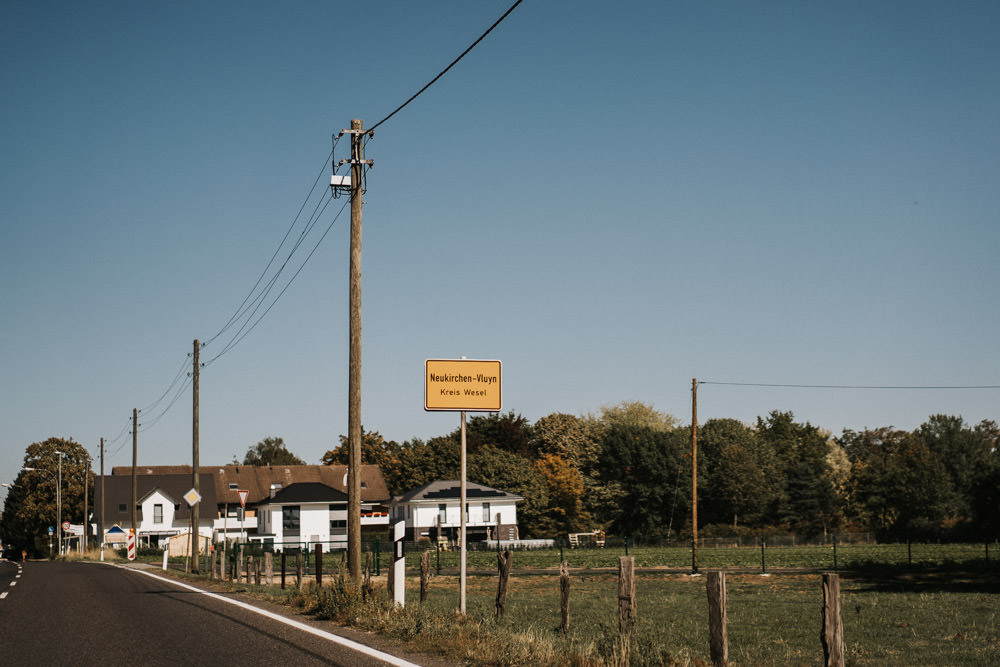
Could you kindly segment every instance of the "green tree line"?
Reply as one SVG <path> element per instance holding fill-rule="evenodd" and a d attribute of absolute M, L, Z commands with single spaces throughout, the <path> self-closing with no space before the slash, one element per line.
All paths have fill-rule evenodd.
<path fill-rule="evenodd" d="M 774 411 L 750 425 L 733 419 L 711 419 L 698 428 L 698 510 L 700 535 L 795 533 L 803 536 L 854 531 L 873 532 L 881 539 L 993 540 L 1000 536 L 1000 427 L 990 419 L 971 426 L 958 416 L 934 415 L 912 432 L 885 427 L 859 431 L 845 430 L 838 438 L 812 424 L 797 422 L 791 412 Z M 661 539 L 685 539 L 691 533 L 691 427 L 638 401 L 602 408 L 597 415 L 550 414 L 533 423 L 513 412 L 471 417 L 467 427 L 468 480 L 522 495 L 518 513 L 522 537 L 561 537 L 567 533 L 602 529 L 613 535 Z M 56 522 L 57 451 L 62 451 L 62 518 L 77 524 L 84 522 L 84 479 L 90 457 L 84 447 L 68 438 L 51 438 L 27 447 L 23 469 L 9 487 L 0 528 L 5 547 L 45 553 L 48 527 Z M 393 496 L 435 480 L 459 478 L 460 436 L 458 429 L 445 435 L 396 443 L 371 430 L 363 432 L 363 462 L 378 464 Z M 302 463 L 279 438 L 268 437 L 247 450 L 244 465 Z M 341 436 L 339 446 L 323 454 L 322 464 L 347 463 L 346 437 Z"/>
<path fill-rule="evenodd" d="M 994 420 L 968 426 L 961 417 L 934 415 L 913 432 L 882 428 L 843 432 L 839 437 L 808 423 L 797 422 L 791 412 L 774 411 L 750 424 L 727 418 L 709 420 L 698 428 L 698 506 L 700 535 L 719 535 L 791 533 L 804 536 L 859 531 L 875 533 L 880 539 L 993 539 L 1000 535 L 1000 430 Z M 640 402 L 626 402 L 583 417 L 555 412 L 532 423 L 514 412 L 471 417 L 467 426 L 468 480 L 519 494 L 525 499 L 518 509 L 522 537 L 559 537 L 567 533 L 603 529 L 612 534 L 658 539 L 683 539 L 691 533 L 691 427 Z M 362 446 L 363 461 L 379 465 L 393 496 L 435 480 L 459 478 L 459 429 L 429 440 L 387 441 L 378 432 L 364 431 Z M 347 463 L 346 437 L 341 436 L 340 446 L 324 454 L 323 463 Z"/>

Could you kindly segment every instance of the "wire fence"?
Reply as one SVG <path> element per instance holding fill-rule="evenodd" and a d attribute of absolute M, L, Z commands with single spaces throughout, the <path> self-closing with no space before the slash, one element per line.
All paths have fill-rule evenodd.
<path fill-rule="evenodd" d="M 911 571 L 934 569 L 961 569 L 987 571 L 1000 569 L 1000 542 L 968 543 L 945 543 L 905 542 L 881 544 L 831 537 L 828 544 L 799 544 L 790 539 L 758 539 L 752 544 L 729 541 L 723 547 L 713 540 L 700 541 L 697 555 L 691 545 L 665 545 L 635 544 L 629 539 L 608 539 L 604 547 L 586 545 L 572 548 L 565 541 L 546 548 L 524 548 L 517 542 L 470 545 L 467 551 L 467 569 L 473 573 L 494 573 L 497 568 L 497 552 L 515 550 L 514 569 L 520 572 L 555 571 L 564 560 L 572 570 L 616 570 L 619 556 L 633 556 L 637 568 L 677 571 L 724 570 L 736 572 L 805 571 L 851 572 L 872 570 Z M 333 572 L 346 557 L 344 541 L 265 543 L 257 542 L 215 546 L 217 559 L 225 559 L 227 570 L 233 570 L 241 549 L 245 558 L 261 559 L 265 553 L 284 554 L 292 568 L 300 552 L 303 559 L 303 573 L 308 576 L 315 571 L 316 545 L 322 546 L 325 572 Z M 421 554 L 429 550 L 432 569 L 438 574 L 458 573 L 461 551 L 456 547 L 408 543 L 405 550 L 406 568 L 419 571 Z M 380 576 L 389 563 L 391 542 L 373 538 L 362 542 L 362 557 L 370 562 L 371 574 Z M 170 558 L 170 567 L 185 568 L 185 558 Z M 203 553 L 201 562 L 206 569 L 209 556 Z"/>
<path fill-rule="evenodd" d="M 603 548 L 587 546 L 572 548 L 565 544 L 539 549 L 516 549 L 517 545 L 500 543 L 499 550 L 515 549 L 514 567 L 519 570 L 554 570 L 565 560 L 571 569 L 617 569 L 619 556 L 634 556 L 636 567 L 684 571 L 707 569 L 766 572 L 770 570 L 841 571 L 879 569 L 902 570 L 943 568 L 995 569 L 1000 559 L 1000 545 L 996 542 L 978 543 L 933 543 L 909 542 L 884 544 L 843 542 L 834 538 L 827 544 L 792 545 L 791 540 L 776 540 L 778 544 L 761 538 L 751 545 L 704 546 L 700 544 L 696 554 L 691 545 L 679 546 L 633 545 L 630 540 L 608 540 Z M 412 544 L 406 555 L 407 568 L 419 568 L 420 551 L 430 550 L 432 566 L 439 574 L 460 568 L 460 550 L 435 547 L 419 549 Z M 497 570 L 496 548 L 467 550 L 467 567 L 471 570 Z"/>

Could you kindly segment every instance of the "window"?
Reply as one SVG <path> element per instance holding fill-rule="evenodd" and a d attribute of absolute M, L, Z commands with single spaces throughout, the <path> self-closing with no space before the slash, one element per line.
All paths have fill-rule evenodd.
<path fill-rule="evenodd" d="M 118 505 L 118 512 L 121 513 L 125 513 L 127 510 L 127 505 L 123 503 L 122 503 Z"/>
<path fill-rule="evenodd" d="M 291 534 L 298 535 L 300 528 L 300 506 L 284 506 L 282 509 L 282 526 L 284 534 Z"/>
<path fill-rule="evenodd" d="M 491 520 L 490 513 L 490 503 L 485 501 L 482 505 L 482 521 L 487 523 Z"/>
<path fill-rule="evenodd" d="M 153 509 L 153 524 L 163 524 L 163 504 L 154 504 Z"/>
<path fill-rule="evenodd" d="M 447 523 L 447 504 L 439 504 L 438 509 L 439 514 L 438 517 L 439 521 L 439 525 L 443 525 Z"/>

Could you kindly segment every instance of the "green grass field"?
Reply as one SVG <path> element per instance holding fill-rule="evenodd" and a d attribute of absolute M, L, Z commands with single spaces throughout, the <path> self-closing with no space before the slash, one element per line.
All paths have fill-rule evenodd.
<path fill-rule="evenodd" d="M 844 577 L 841 586 L 846 651 L 850 663 L 869 665 L 1000 665 L 1000 632 L 997 625 L 997 612 L 1000 607 L 1000 576 L 952 573 L 931 575 Z M 751 665 L 817 664 L 824 656 L 819 638 L 822 595 L 819 574 L 737 575 L 727 574 L 729 652 L 732 663 Z M 570 632 L 566 640 L 557 636 L 560 617 L 558 576 L 512 576 L 509 587 L 506 614 L 500 624 L 515 632 L 559 641 L 564 651 L 612 641 L 617 632 L 617 577 L 609 574 L 571 576 Z M 708 646 L 707 600 L 704 577 L 679 574 L 637 574 L 638 641 L 640 656 L 633 656 L 635 664 L 656 663 L 659 650 L 682 662 L 709 661 Z M 497 582 L 496 577 L 474 576 L 469 578 L 467 614 L 492 624 Z M 433 579 L 426 606 L 444 612 L 458 607 L 457 578 L 450 576 Z M 409 586 L 407 605 L 419 605 L 419 589 Z"/>

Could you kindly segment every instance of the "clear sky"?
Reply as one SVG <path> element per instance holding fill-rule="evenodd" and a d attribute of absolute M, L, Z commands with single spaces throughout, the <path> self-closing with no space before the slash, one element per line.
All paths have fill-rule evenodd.
<path fill-rule="evenodd" d="M 504 407 L 533 421 L 552 412 L 586 414 L 625 400 L 640 400 L 689 423 L 691 380 L 784 384 L 927 386 L 999 385 L 1000 325 L 1000 3 L 989 2 L 625 2 L 528 0 L 439 82 L 378 129 L 369 145 L 363 257 L 363 424 L 396 441 L 445 434 L 458 426 L 458 415 L 423 412 L 423 360 L 466 356 L 503 360 Z M 2 2 L 0 10 L 0 482 L 16 476 L 28 444 L 51 436 L 72 437 L 96 455 L 100 436 L 109 439 L 107 466 L 131 463 L 130 411 L 140 407 L 139 464 L 190 463 L 192 394 L 167 392 L 196 339 L 212 340 L 247 296 L 304 203 L 308 208 L 289 236 L 295 240 L 329 182 L 331 137 L 358 117 L 371 127 L 437 74 L 504 12 L 511 2 Z M 201 462 L 224 464 L 266 436 L 282 436 L 291 451 L 314 463 L 347 431 L 349 215 L 343 214 L 261 324 L 201 372 Z M 698 392 L 699 420 L 729 416 L 750 422 L 776 408 L 831 431 L 893 425 L 911 430 L 935 413 L 962 415 L 969 422 L 998 417 L 998 390 L 864 390 L 705 386 Z M 274 296 L 330 224 L 345 198 L 326 208 L 280 278 Z M 201 350 L 203 362 L 222 352 L 235 327 Z M 344 139 L 333 159 L 348 157 Z"/>

